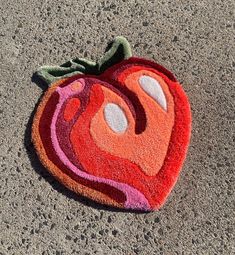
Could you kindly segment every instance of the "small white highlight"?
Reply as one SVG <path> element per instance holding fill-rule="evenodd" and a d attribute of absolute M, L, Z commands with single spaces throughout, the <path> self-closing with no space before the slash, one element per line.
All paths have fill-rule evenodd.
<path fill-rule="evenodd" d="M 104 114 L 105 120 L 110 128 L 115 132 L 118 133 L 123 133 L 126 131 L 128 124 L 128 122 L 125 114 L 121 108 L 116 104 L 112 103 L 108 103 L 104 108 Z"/>
<path fill-rule="evenodd" d="M 150 96 L 166 111 L 167 111 L 167 105 L 166 98 L 159 82 L 153 78 L 149 76 L 144 75 L 139 78 L 139 82 L 142 89 Z"/>

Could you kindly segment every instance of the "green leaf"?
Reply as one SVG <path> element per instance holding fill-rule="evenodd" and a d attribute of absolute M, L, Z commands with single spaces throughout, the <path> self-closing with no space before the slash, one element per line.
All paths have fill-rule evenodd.
<path fill-rule="evenodd" d="M 111 45 L 110 49 L 108 50 L 98 63 L 98 68 L 100 73 L 101 73 L 111 66 L 125 59 L 127 59 L 131 57 L 132 55 L 131 48 L 129 43 L 126 38 L 122 37 L 123 36 L 119 36 L 117 37 L 116 37 Z"/>
<path fill-rule="evenodd" d="M 59 66 L 42 66 L 35 74 L 49 85 L 52 83 L 56 81 L 64 78 L 73 76 L 77 74 L 84 74 L 88 73 L 91 74 L 95 74 L 97 69 L 97 64 L 93 62 L 83 59 L 75 58 Z"/>
<path fill-rule="evenodd" d="M 97 75 L 101 73 L 111 66 L 119 62 L 132 56 L 131 49 L 129 44 L 127 40 L 121 36 L 117 36 L 114 40 L 110 46 L 109 50 L 105 54 L 97 63 L 81 58 L 75 58 L 66 62 L 59 66 L 42 66 L 36 73 L 36 75 L 49 85 L 54 82 L 61 79 L 79 74 L 90 74 Z"/>

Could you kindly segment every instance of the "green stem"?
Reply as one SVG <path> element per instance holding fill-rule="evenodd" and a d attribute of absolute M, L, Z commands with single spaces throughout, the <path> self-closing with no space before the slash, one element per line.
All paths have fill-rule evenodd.
<path fill-rule="evenodd" d="M 103 72 L 108 68 L 113 65 L 118 63 L 125 59 L 127 59 L 132 56 L 130 45 L 126 39 L 121 36 L 117 36 L 114 40 L 111 45 L 111 46 L 101 59 L 97 63 L 80 58 L 76 58 L 69 61 L 59 66 L 42 66 L 36 73 L 36 75 L 49 85 L 57 80 L 73 76 L 77 74 L 90 74 L 97 75 Z"/>

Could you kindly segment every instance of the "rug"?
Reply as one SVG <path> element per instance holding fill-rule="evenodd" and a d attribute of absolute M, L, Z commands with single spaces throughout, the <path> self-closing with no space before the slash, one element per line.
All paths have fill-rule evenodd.
<path fill-rule="evenodd" d="M 189 101 L 181 85 L 167 69 L 152 61 L 132 56 L 130 45 L 126 39 L 122 36 L 115 38 L 109 49 L 97 63 L 80 58 L 73 59 L 59 66 L 42 66 L 36 74 L 48 84 L 48 88 L 41 100 L 34 117 L 32 128 L 32 140 L 39 158 L 47 170 L 60 182 L 68 188 L 78 194 L 103 204 L 121 208 L 148 211 L 159 209 L 164 203 L 175 184 L 186 156 L 191 130 L 191 117 Z"/>

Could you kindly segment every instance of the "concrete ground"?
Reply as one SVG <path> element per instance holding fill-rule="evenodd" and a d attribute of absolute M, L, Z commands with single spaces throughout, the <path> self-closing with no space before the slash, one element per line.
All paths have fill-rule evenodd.
<path fill-rule="evenodd" d="M 234 74 L 235 60 L 234 35 L 235 5 L 233 0 L 202 0 L 198 1 L 170 0 L 153 1 L 147 0 L 90 1 L 64 0 L 53 1 L 45 0 L 0 0 L 0 71 L 1 75 L 0 100 L 0 188 L 1 192 L 0 209 L 0 255 L 20 254 L 41 255 L 93 254 L 104 255 L 161 254 L 172 255 L 176 254 L 223 255 L 235 254 L 234 226 L 235 222 L 234 189 L 234 133 L 235 103 Z M 190 149 L 179 180 L 165 205 L 160 211 L 146 214 L 140 214 L 113 210 L 76 196 L 54 180 L 40 164 L 35 154 L 30 138 L 31 118 L 36 105 L 45 88 L 38 86 L 31 80 L 33 72 L 41 65 L 62 63 L 72 57 L 79 56 L 95 60 L 101 56 L 108 42 L 117 35 L 126 36 L 132 45 L 134 54 L 140 56 L 155 60 L 174 72 L 186 91 L 191 102 L 193 117 L 193 129 Z"/>

